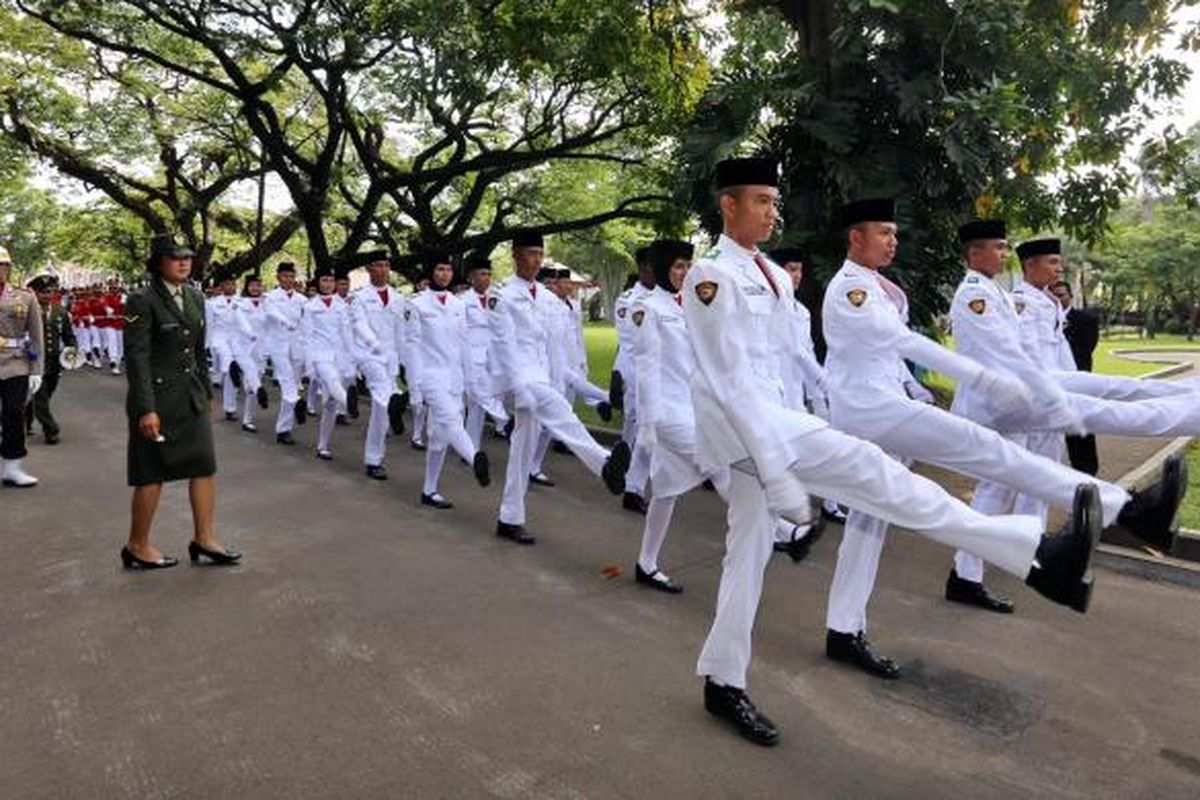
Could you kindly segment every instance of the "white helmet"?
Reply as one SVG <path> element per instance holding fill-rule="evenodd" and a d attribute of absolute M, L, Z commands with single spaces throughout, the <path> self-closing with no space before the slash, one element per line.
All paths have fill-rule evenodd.
<path fill-rule="evenodd" d="M 0 263 L 11 263 L 12 261 L 9 251 L 2 245 L 0 245 Z"/>

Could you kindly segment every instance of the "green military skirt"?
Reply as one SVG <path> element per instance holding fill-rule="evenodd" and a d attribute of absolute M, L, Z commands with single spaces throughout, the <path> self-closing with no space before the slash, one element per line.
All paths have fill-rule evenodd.
<path fill-rule="evenodd" d="M 187 415 L 162 420 L 161 432 L 166 441 L 160 443 L 149 440 L 140 431 L 136 420 L 130 420 L 128 451 L 128 485 L 134 487 L 215 475 L 216 465 L 211 422 L 207 415 Z"/>

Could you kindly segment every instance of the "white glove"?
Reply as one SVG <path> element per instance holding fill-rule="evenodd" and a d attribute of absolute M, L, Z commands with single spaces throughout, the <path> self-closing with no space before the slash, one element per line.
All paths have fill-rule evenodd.
<path fill-rule="evenodd" d="M 648 447 L 654 446 L 657 442 L 656 426 L 650 424 L 638 426 L 637 435 L 637 440 L 638 445 Z"/>
<path fill-rule="evenodd" d="M 533 409 L 537 406 L 536 398 L 532 392 L 526 387 L 522 386 L 514 389 L 513 394 L 514 404 L 517 408 L 526 409 Z"/>
<path fill-rule="evenodd" d="M 424 405 L 423 394 L 418 390 L 410 387 L 409 393 L 410 401 L 410 406 L 418 407 Z"/>
<path fill-rule="evenodd" d="M 922 384 L 919 381 L 913 380 L 905 383 L 904 386 L 910 398 L 919 402 L 932 405 L 935 401 L 934 395 Z"/>
<path fill-rule="evenodd" d="M 385 354 L 384 349 L 381 343 L 377 342 L 371 346 L 370 351 L 371 354 L 376 357 L 381 357 Z"/>
<path fill-rule="evenodd" d="M 811 399 L 812 413 L 819 418 L 828 422 L 830 418 L 830 413 L 829 402 L 827 393 L 815 394 Z"/>
<path fill-rule="evenodd" d="M 39 375 L 29 375 L 29 388 L 28 392 L 30 398 L 37 394 L 41 387 L 43 380 L 43 376 Z"/>
<path fill-rule="evenodd" d="M 1070 435 L 1082 436 L 1087 434 L 1082 418 L 1073 407 L 1065 403 L 1053 403 L 1047 414 L 1049 428 L 1053 430 L 1058 430 Z"/>
<path fill-rule="evenodd" d="M 1018 379 L 1000 373 L 984 370 L 969 384 L 970 388 L 983 394 L 990 405 L 1002 413 L 1017 412 L 1022 409 L 1028 409 L 1032 404 L 1032 394 L 1026 385 Z"/>

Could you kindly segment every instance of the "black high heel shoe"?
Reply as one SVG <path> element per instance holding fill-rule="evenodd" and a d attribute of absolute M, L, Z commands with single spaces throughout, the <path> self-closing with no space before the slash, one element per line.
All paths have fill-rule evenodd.
<path fill-rule="evenodd" d="M 177 558 L 165 556 L 156 561 L 150 561 L 142 559 L 133 554 L 127 547 L 122 547 L 120 554 L 121 560 L 125 569 L 149 570 L 170 568 L 175 566 L 179 563 Z"/>
<path fill-rule="evenodd" d="M 201 556 L 205 556 L 215 565 L 235 565 L 242 559 L 242 553 L 226 548 L 223 552 L 208 549 L 193 541 L 188 544 L 188 554 L 192 563 L 197 563 Z"/>

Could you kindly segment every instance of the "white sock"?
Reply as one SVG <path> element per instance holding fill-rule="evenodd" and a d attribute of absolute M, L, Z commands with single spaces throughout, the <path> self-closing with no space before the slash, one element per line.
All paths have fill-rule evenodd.
<path fill-rule="evenodd" d="M 438 484 L 446 454 L 446 449 L 435 450 L 431 447 L 426 450 L 426 464 L 423 493 L 427 495 L 435 495 L 438 491 Z"/>
<path fill-rule="evenodd" d="M 653 497 L 648 504 L 647 512 L 638 563 L 644 572 L 651 575 L 658 570 L 657 560 L 668 533 L 676 498 L 672 497 L 663 498 Z"/>

